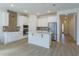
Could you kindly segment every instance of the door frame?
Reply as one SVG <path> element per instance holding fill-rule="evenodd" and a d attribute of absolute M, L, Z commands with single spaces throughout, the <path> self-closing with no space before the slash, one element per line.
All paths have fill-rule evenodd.
<path fill-rule="evenodd" d="M 74 38 L 76 42 L 75 42 L 77 45 L 77 13 L 73 13 L 74 14 L 75 18 L 75 23 L 74 27 L 75 25 L 74 32 Z M 62 30 L 62 25 L 60 17 L 61 15 L 65 15 L 65 13 L 63 14 L 59 14 L 59 32 L 60 30 L 59 34 L 60 34 L 59 38 L 59 42 L 61 42 Z M 72 13 L 68 13 L 68 14 L 72 14 Z"/>

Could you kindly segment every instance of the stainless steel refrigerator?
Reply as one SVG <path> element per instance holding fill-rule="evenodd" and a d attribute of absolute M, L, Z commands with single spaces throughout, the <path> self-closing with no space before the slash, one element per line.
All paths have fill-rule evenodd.
<path fill-rule="evenodd" d="M 57 41 L 57 22 L 49 22 L 48 24 L 49 32 L 51 36 L 51 40 L 53 41 Z"/>

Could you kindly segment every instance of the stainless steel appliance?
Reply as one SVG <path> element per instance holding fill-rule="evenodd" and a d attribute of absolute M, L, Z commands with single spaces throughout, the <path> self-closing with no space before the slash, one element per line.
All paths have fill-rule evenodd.
<path fill-rule="evenodd" d="M 48 24 L 49 32 L 51 35 L 51 39 L 52 41 L 56 41 L 57 39 L 57 22 L 49 22 Z"/>

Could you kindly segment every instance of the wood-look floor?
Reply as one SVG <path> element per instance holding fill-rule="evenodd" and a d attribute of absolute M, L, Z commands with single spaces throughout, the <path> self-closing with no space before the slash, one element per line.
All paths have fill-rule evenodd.
<path fill-rule="evenodd" d="M 12 43 L 5 45 L 0 45 L 0 56 L 79 56 L 79 46 L 78 46 L 72 42 L 71 42 L 67 44 L 60 44 L 62 43 L 53 42 L 53 43 L 49 49 L 41 47 L 35 45 L 29 44 L 27 43 L 26 39 L 23 39 L 23 40 L 13 43 Z"/>

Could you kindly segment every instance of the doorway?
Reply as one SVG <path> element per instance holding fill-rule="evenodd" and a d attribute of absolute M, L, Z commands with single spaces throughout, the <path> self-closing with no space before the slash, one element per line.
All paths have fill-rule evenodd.
<path fill-rule="evenodd" d="M 76 18 L 75 14 L 70 14 L 66 15 L 60 15 L 60 41 L 62 44 L 66 44 L 75 43 L 76 45 L 76 34 L 75 36 L 76 32 Z"/>

